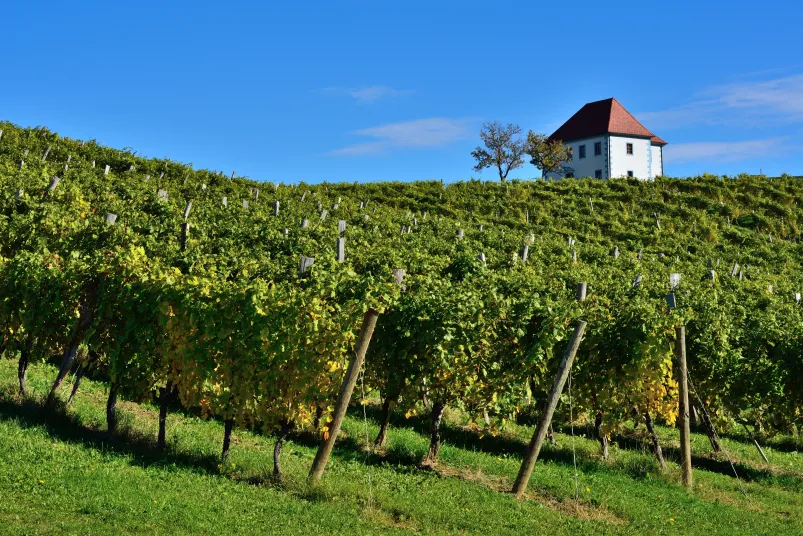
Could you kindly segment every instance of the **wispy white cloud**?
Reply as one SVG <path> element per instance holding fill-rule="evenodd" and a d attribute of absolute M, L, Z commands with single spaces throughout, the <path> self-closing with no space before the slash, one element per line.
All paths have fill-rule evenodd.
<path fill-rule="evenodd" d="M 362 142 L 331 151 L 329 155 L 361 155 L 382 153 L 394 148 L 412 147 L 419 148 L 438 147 L 464 139 L 470 136 L 470 127 L 473 122 L 469 119 L 456 119 L 436 117 L 387 124 L 354 131 L 356 135 L 373 138 L 373 141 Z"/>
<path fill-rule="evenodd" d="M 374 154 L 385 152 L 389 145 L 387 141 L 375 141 L 373 142 L 367 142 L 350 145 L 339 149 L 333 150 L 327 154 L 331 155 L 352 156 Z"/>
<path fill-rule="evenodd" d="M 411 90 L 401 90 L 382 85 L 375 85 L 371 86 L 355 88 L 332 87 L 323 89 L 325 92 L 340 95 L 348 96 L 360 103 L 366 104 L 375 102 L 381 99 L 403 96 L 413 93 Z"/>
<path fill-rule="evenodd" d="M 790 148 L 786 145 L 787 137 L 775 137 L 771 138 L 733 142 L 697 142 L 668 145 L 664 148 L 666 161 L 673 164 L 702 160 L 709 162 L 732 162 L 761 157 L 774 156 L 787 152 Z"/>
<path fill-rule="evenodd" d="M 725 85 L 705 92 L 718 100 L 717 101 L 730 108 L 749 109 L 755 109 L 787 115 L 794 119 L 803 119 L 803 74 L 790 76 L 771 80 Z"/>
<path fill-rule="evenodd" d="M 785 66 L 765 69 L 749 72 L 738 74 L 733 77 L 736 79 L 742 79 L 764 77 L 770 75 L 779 75 L 783 73 L 788 74 L 800 71 L 803 66 L 802 64 L 791 64 Z"/>
<path fill-rule="evenodd" d="M 766 80 L 747 81 L 716 86 L 697 93 L 689 103 L 670 109 L 636 114 L 639 120 L 655 130 L 677 128 L 690 125 L 771 125 L 803 122 L 803 73 Z"/>

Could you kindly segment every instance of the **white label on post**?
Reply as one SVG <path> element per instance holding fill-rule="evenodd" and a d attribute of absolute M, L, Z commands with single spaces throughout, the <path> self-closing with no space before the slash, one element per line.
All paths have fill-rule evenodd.
<path fill-rule="evenodd" d="M 670 286 L 673 290 L 677 288 L 681 277 L 681 273 L 671 273 L 670 276 Z"/>

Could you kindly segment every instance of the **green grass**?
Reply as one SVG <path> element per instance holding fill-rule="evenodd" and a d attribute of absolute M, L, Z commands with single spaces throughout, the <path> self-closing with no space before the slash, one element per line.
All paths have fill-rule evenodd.
<path fill-rule="evenodd" d="M 745 499 L 725 457 L 712 457 L 706 436 L 694 433 L 695 488 L 689 493 L 679 485 L 677 430 L 659 428 L 669 461 L 669 469 L 662 474 L 638 431 L 614 441 L 609 462 L 599 459 L 597 441 L 580 436 L 585 430 L 576 429 L 579 500 L 575 502 L 571 435 L 557 434 L 557 443 L 545 447 L 534 472 L 527 500 L 515 500 L 507 491 L 516 474 L 531 428 L 510 425 L 501 436 L 484 436 L 463 427 L 458 412 L 450 413 L 440 463 L 435 471 L 415 467 L 428 446 L 424 420 L 395 418 L 385 452 L 365 456 L 366 425 L 360 407 L 355 407 L 344 424 L 344 432 L 320 486 L 310 489 L 305 481 L 316 447 L 314 438 L 301 434 L 292 437 L 283 453 L 284 484 L 272 481 L 272 437 L 236 430 L 230 462 L 221 467 L 218 460 L 223 424 L 180 413 L 168 416 L 168 451 L 159 454 L 153 447 L 158 415 L 153 406 L 120 403 L 121 431 L 115 438 L 105 432 L 105 384 L 86 380 L 72 406 L 65 411 L 45 410 L 40 403 L 56 371 L 49 365 L 33 366 L 29 378 L 32 396 L 20 401 L 15 392 L 16 363 L 6 359 L 0 362 L 0 534 L 20 535 L 47 534 L 398 534 L 414 532 L 433 534 L 801 534 L 803 522 L 803 457 L 792 438 L 779 438 L 764 447 L 772 465 L 765 464 L 752 444 L 740 437 L 722 439 L 735 461 L 749 500 Z M 377 434 L 376 408 L 368 406 L 367 434 L 372 439 Z"/>

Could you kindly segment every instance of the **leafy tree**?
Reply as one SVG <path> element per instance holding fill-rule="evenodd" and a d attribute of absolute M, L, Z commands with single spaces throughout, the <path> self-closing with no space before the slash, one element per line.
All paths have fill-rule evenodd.
<path fill-rule="evenodd" d="M 571 158 L 571 149 L 563 145 L 562 141 L 558 140 L 549 140 L 547 136 L 543 134 L 537 134 L 530 130 L 527 137 L 525 152 L 531 157 L 530 163 L 542 171 L 544 175 L 551 173 L 563 173 L 562 168 L 562 164 Z"/>
<path fill-rule="evenodd" d="M 521 167 L 524 163 L 523 155 L 527 146 L 520 136 L 522 129 L 518 125 L 512 124 L 504 125 L 497 121 L 483 124 L 479 135 L 486 148 L 478 146 L 471 154 L 478 161 L 473 170 L 479 172 L 486 168 L 496 167 L 501 181 L 504 182 L 511 170 Z"/>

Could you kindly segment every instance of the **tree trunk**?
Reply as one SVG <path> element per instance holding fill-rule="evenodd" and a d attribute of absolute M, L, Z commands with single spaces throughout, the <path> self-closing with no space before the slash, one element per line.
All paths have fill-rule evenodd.
<path fill-rule="evenodd" d="M 160 396 L 160 402 L 159 423 L 157 443 L 157 449 L 164 450 L 166 446 L 166 420 L 168 411 L 168 407 L 173 389 L 171 382 L 168 381 L 165 387 L 161 389 Z"/>
<path fill-rule="evenodd" d="M 57 393 L 68 374 L 71 368 L 78 351 L 78 343 L 73 343 L 68 347 L 63 356 L 59 372 L 50 391 L 47 402 L 50 405 L 54 403 L 56 399 Z"/>
<path fill-rule="evenodd" d="M 598 412 L 595 421 L 595 428 L 596 434 L 601 446 L 601 452 L 602 458 L 607 460 L 609 455 L 608 448 L 608 440 L 602 428 L 603 417 L 602 412 Z"/>
<path fill-rule="evenodd" d="M 391 406 L 393 402 L 390 397 L 386 397 L 382 405 L 381 426 L 378 435 L 375 440 L 375 447 L 381 448 L 385 445 L 387 438 L 387 431 L 388 429 L 391 411 Z"/>
<path fill-rule="evenodd" d="M 77 393 L 82 379 L 85 373 L 86 367 L 83 363 L 77 370 L 70 396 L 67 401 L 67 405 L 69 406 Z"/>
<path fill-rule="evenodd" d="M 440 429 L 443 415 L 446 405 L 440 402 L 434 402 L 431 412 L 430 435 L 430 444 L 428 452 L 423 463 L 426 465 L 431 465 L 435 463 L 441 444 Z"/>
<path fill-rule="evenodd" d="M 27 373 L 30 355 L 30 345 L 26 345 L 21 351 L 18 366 L 18 376 L 20 396 L 24 398 L 27 394 L 26 388 L 27 380 Z"/>
<path fill-rule="evenodd" d="M 223 462 L 227 461 L 230 451 L 230 444 L 232 431 L 234 423 L 234 419 L 226 419 L 224 422 L 224 436 L 222 453 L 221 458 Z"/>
<path fill-rule="evenodd" d="M 660 444 L 659 439 L 655 431 L 652 418 L 648 411 L 644 413 L 645 424 L 651 439 L 653 446 L 653 450 L 654 454 L 658 460 L 662 471 L 666 468 L 665 462 Z"/>
<path fill-rule="evenodd" d="M 285 421 L 282 425 L 277 437 L 277 440 L 274 448 L 273 459 L 274 463 L 273 474 L 277 481 L 281 482 L 283 479 L 280 463 L 280 458 L 283 445 L 286 438 L 292 428 L 292 423 Z"/>
<path fill-rule="evenodd" d="M 715 453 L 719 453 L 721 450 L 721 446 L 716 436 L 714 428 L 707 411 L 706 412 L 704 407 L 702 413 L 703 420 L 709 440 Z"/>
<path fill-rule="evenodd" d="M 117 401 L 117 397 L 119 386 L 118 382 L 112 382 L 110 386 L 106 409 L 107 423 L 107 428 L 110 433 L 115 431 L 117 424 L 116 409 Z"/>
<path fill-rule="evenodd" d="M 69 372 L 77 355 L 80 342 L 84 334 L 91 324 L 93 317 L 93 310 L 89 307 L 89 297 L 81 307 L 79 324 L 75 333 L 72 337 L 69 345 L 63 356 L 62 363 L 59 372 L 48 397 L 47 404 L 50 405 L 55 402 L 58 391 Z"/>

